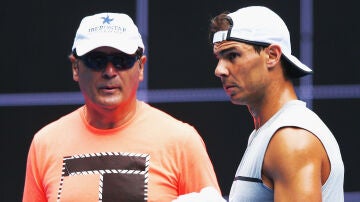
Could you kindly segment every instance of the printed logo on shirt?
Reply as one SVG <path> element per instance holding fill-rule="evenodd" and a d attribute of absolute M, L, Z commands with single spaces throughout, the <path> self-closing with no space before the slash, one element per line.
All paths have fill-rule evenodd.
<path fill-rule="evenodd" d="M 68 156 L 63 158 L 63 163 L 62 174 L 58 191 L 58 202 L 60 201 L 64 189 L 67 185 L 67 179 L 78 176 L 82 176 L 95 175 L 99 176 L 98 187 L 98 201 L 147 201 L 148 172 L 149 166 L 149 154 L 141 154 L 118 152 L 103 152 L 101 153 L 96 153 Z M 81 182 L 77 182 L 81 187 Z"/>

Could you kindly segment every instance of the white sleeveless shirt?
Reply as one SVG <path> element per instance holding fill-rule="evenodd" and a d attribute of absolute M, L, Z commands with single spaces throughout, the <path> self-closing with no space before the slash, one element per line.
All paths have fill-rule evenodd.
<path fill-rule="evenodd" d="M 254 130 L 249 137 L 248 146 L 244 154 L 237 171 L 231 189 L 229 197 L 229 202 L 263 202 L 274 201 L 274 194 L 273 190 L 264 185 L 261 178 L 262 165 L 266 149 L 273 134 L 280 128 L 288 126 L 293 126 L 305 129 L 317 136 L 324 146 L 331 164 L 331 172 L 326 182 L 322 187 L 322 201 L 327 202 L 344 202 L 344 196 L 343 186 L 344 176 L 344 167 L 339 147 L 337 142 L 332 133 L 316 114 L 307 108 L 304 102 L 298 100 L 294 100 L 287 103 L 270 119 L 262 126 L 258 130 Z"/>

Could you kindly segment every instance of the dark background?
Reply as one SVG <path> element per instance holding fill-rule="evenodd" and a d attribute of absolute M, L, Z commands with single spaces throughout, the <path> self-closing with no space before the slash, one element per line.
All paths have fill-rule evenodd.
<path fill-rule="evenodd" d="M 39 0 L 25 1 L 2 1 L 0 8 L 1 42 L 0 79 L 0 94 L 15 93 L 60 92 L 71 92 L 78 91 L 78 86 L 72 79 L 70 64 L 67 57 L 70 52 L 76 30 L 83 16 L 106 11 L 127 13 L 136 21 L 136 0 L 109 0 L 105 1 L 89 0 L 83 1 L 77 0 L 47 1 Z M 288 25 L 291 35 L 293 54 L 299 57 L 300 29 L 300 2 L 279 0 L 249 1 L 185 0 L 181 1 L 149 1 L 148 36 L 148 90 L 166 89 L 221 88 L 220 83 L 213 73 L 216 64 L 208 38 L 208 26 L 210 18 L 224 11 L 234 11 L 243 6 L 252 5 L 265 5 L 279 13 Z M 357 61 L 359 57 L 360 27 L 358 23 L 359 15 L 356 1 L 344 0 L 340 2 L 335 0 L 314 1 L 313 51 L 314 85 L 344 85 L 360 83 L 360 69 Z M 248 136 L 253 128 L 252 119 L 245 106 L 236 106 L 228 102 L 207 102 L 149 103 L 195 126 L 205 141 L 224 195 L 228 194 L 234 175 L 245 148 Z M 34 133 L 46 124 L 76 109 L 80 105 L 56 105 L 54 106 L 32 106 L 0 107 L 0 144 L 2 160 L 1 167 L 1 184 L 0 201 L 21 201 L 27 152 Z M 346 192 L 360 191 L 360 180 L 358 153 L 358 143 L 360 139 L 357 125 L 360 113 L 359 98 L 348 99 L 318 99 L 313 101 L 313 109 L 325 122 L 333 132 L 339 143 L 342 153 L 346 171 L 344 188 Z"/>

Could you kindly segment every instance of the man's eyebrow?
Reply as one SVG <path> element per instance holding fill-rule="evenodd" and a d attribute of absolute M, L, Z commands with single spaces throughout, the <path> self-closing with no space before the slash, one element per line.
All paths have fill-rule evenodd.
<path fill-rule="evenodd" d="M 230 52 L 232 52 L 236 50 L 236 48 L 234 47 L 230 48 L 228 48 L 220 51 L 215 55 L 220 56 L 222 56 L 228 54 Z"/>

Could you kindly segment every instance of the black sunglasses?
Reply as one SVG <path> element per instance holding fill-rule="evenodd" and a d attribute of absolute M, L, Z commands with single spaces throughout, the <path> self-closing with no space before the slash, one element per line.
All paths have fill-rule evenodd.
<path fill-rule="evenodd" d="M 95 71 L 100 71 L 106 68 L 108 62 L 111 62 L 116 69 L 121 70 L 125 70 L 129 69 L 133 67 L 135 62 L 142 56 L 138 55 L 140 54 L 130 55 L 124 53 L 120 53 L 112 54 L 110 55 L 102 52 L 94 51 L 88 53 L 82 56 L 78 56 L 75 49 L 74 49 L 73 53 L 74 57 L 83 61 L 86 66 L 90 69 L 91 69 Z"/>

